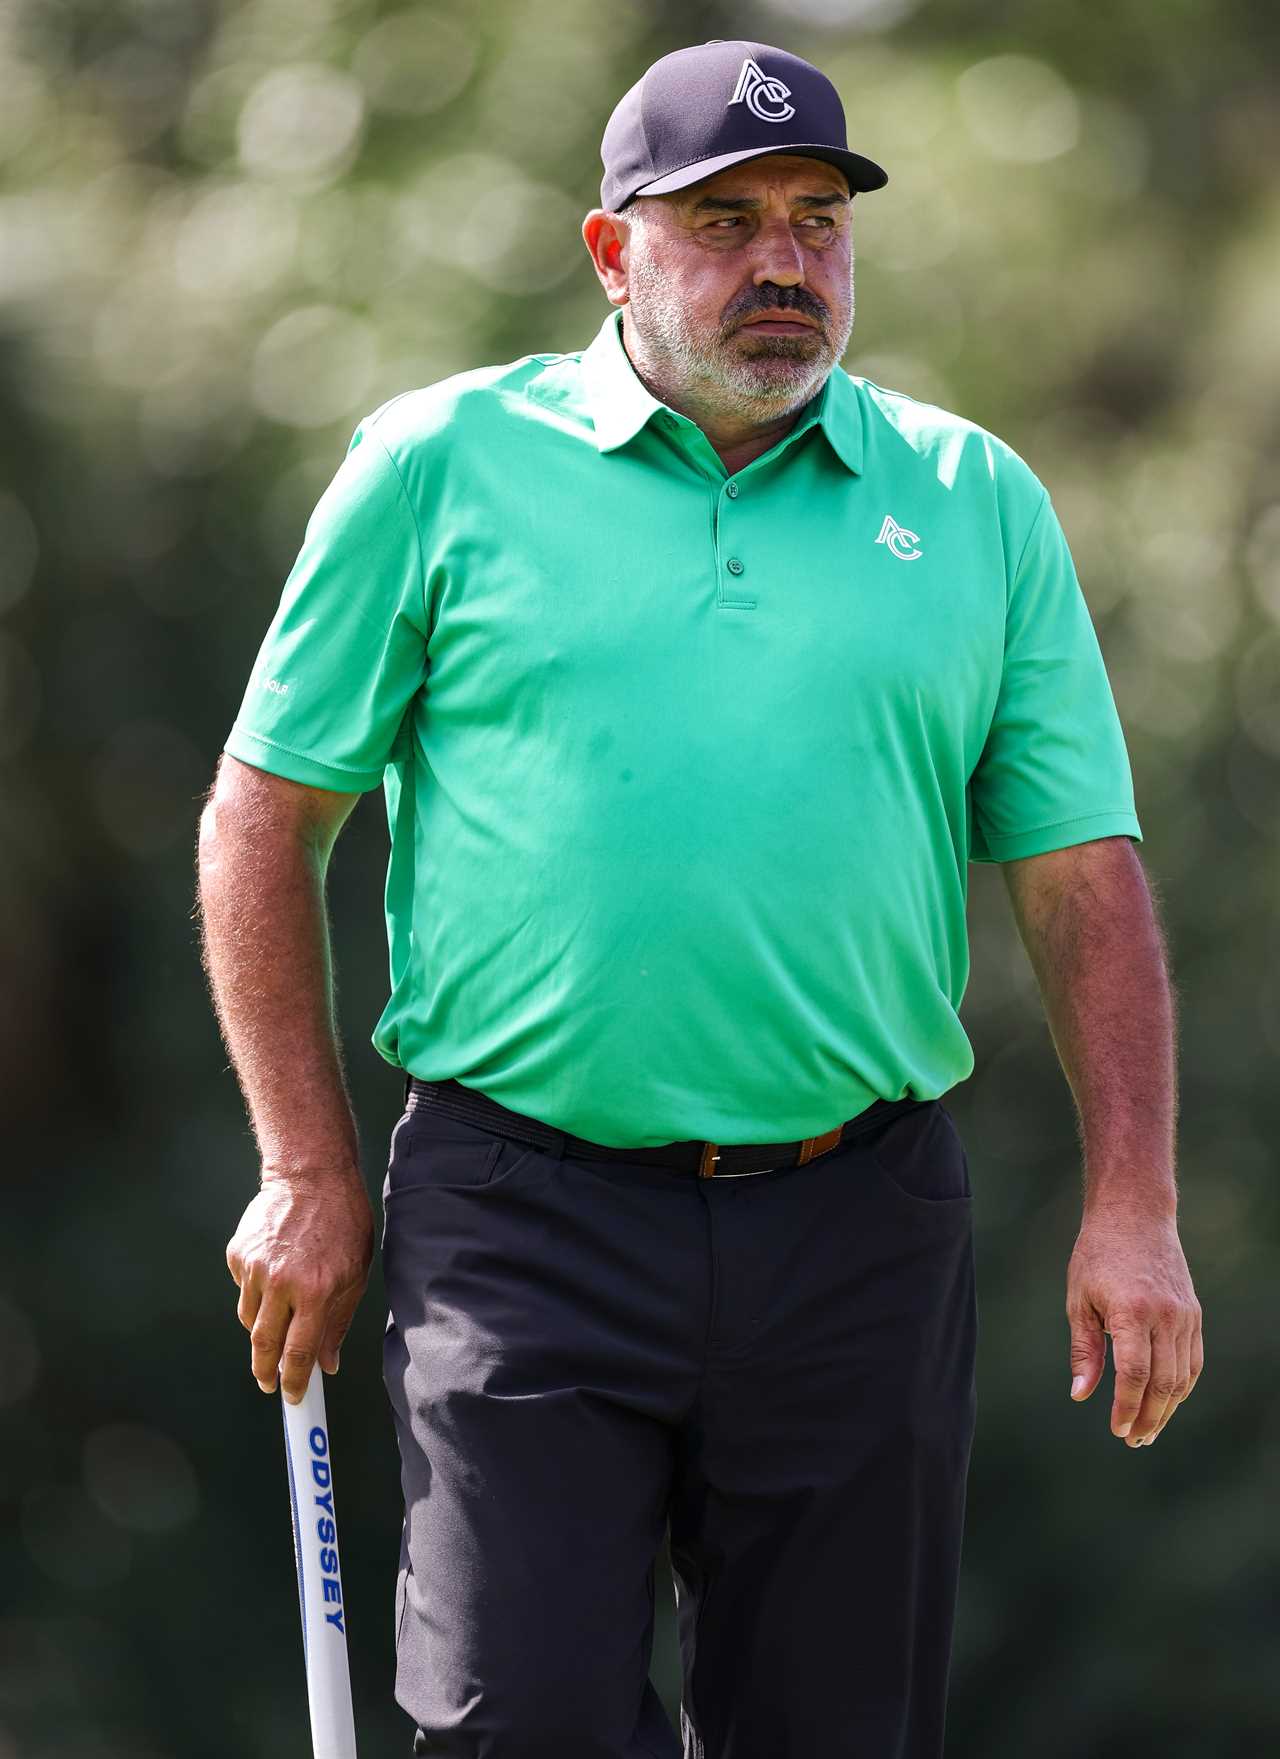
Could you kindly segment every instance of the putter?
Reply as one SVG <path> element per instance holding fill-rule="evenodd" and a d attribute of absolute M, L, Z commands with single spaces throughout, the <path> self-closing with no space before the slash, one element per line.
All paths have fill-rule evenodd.
<path fill-rule="evenodd" d="M 346 1637 L 346 1616 L 339 1559 L 332 1464 L 321 1369 L 315 1364 L 303 1399 L 296 1406 L 281 1397 L 314 1759 L 357 1759 Z"/>

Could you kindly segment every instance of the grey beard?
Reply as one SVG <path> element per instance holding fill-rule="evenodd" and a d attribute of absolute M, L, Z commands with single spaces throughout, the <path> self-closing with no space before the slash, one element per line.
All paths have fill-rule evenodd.
<path fill-rule="evenodd" d="M 710 398 L 728 412 L 762 419 L 800 406 L 816 393 L 847 349 L 854 313 L 852 284 L 847 324 L 830 349 L 827 343 L 815 357 L 803 339 L 778 336 L 756 339 L 751 357 L 733 352 L 733 342 L 693 330 L 684 306 L 672 296 L 670 285 L 643 260 L 632 259 L 629 292 L 633 320 L 653 367 L 658 367 L 664 379 Z"/>

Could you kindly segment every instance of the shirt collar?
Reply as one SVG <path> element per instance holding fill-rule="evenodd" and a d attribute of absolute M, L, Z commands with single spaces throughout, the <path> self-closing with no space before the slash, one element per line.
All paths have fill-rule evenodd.
<path fill-rule="evenodd" d="M 637 374 L 625 350 L 621 334 L 622 310 L 611 310 L 582 357 L 583 378 L 599 451 L 605 453 L 626 444 L 658 413 L 667 407 L 652 395 Z M 795 439 L 812 425 L 820 425 L 833 450 L 851 472 L 860 474 L 863 456 L 862 418 L 856 387 L 847 373 L 838 364 L 786 439 Z"/>

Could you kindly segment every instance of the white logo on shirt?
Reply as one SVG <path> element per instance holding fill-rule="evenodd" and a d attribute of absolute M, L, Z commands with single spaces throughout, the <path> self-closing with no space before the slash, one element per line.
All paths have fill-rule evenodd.
<path fill-rule="evenodd" d="M 278 695 L 288 694 L 289 685 L 274 678 L 263 679 L 262 687 Z"/>
<path fill-rule="evenodd" d="M 919 534 L 900 526 L 891 516 L 886 515 L 879 534 L 875 542 L 879 544 L 884 544 L 896 558 L 906 561 L 917 559 L 923 554 L 919 547 Z"/>
<path fill-rule="evenodd" d="M 791 95 L 790 89 L 779 78 L 768 76 L 751 56 L 743 61 L 733 96 L 726 107 L 745 101 L 752 114 L 762 121 L 773 123 L 784 122 L 796 114 L 795 108 L 784 101 Z M 780 106 L 774 110 L 765 109 L 766 104 Z"/>

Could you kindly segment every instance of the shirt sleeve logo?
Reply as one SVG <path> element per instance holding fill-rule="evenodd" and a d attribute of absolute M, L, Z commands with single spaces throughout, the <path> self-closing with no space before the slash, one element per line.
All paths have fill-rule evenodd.
<path fill-rule="evenodd" d="M 885 544 L 891 553 L 898 559 L 905 561 L 917 560 L 923 553 L 919 546 L 919 534 L 902 527 L 890 516 L 886 515 L 875 543 Z"/>
<path fill-rule="evenodd" d="M 749 110 L 760 120 L 771 123 L 784 123 L 796 114 L 795 108 L 785 101 L 792 95 L 790 89 L 779 78 L 768 76 L 751 56 L 743 61 L 734 93 L 727 107 L 745 101 Z"/>

